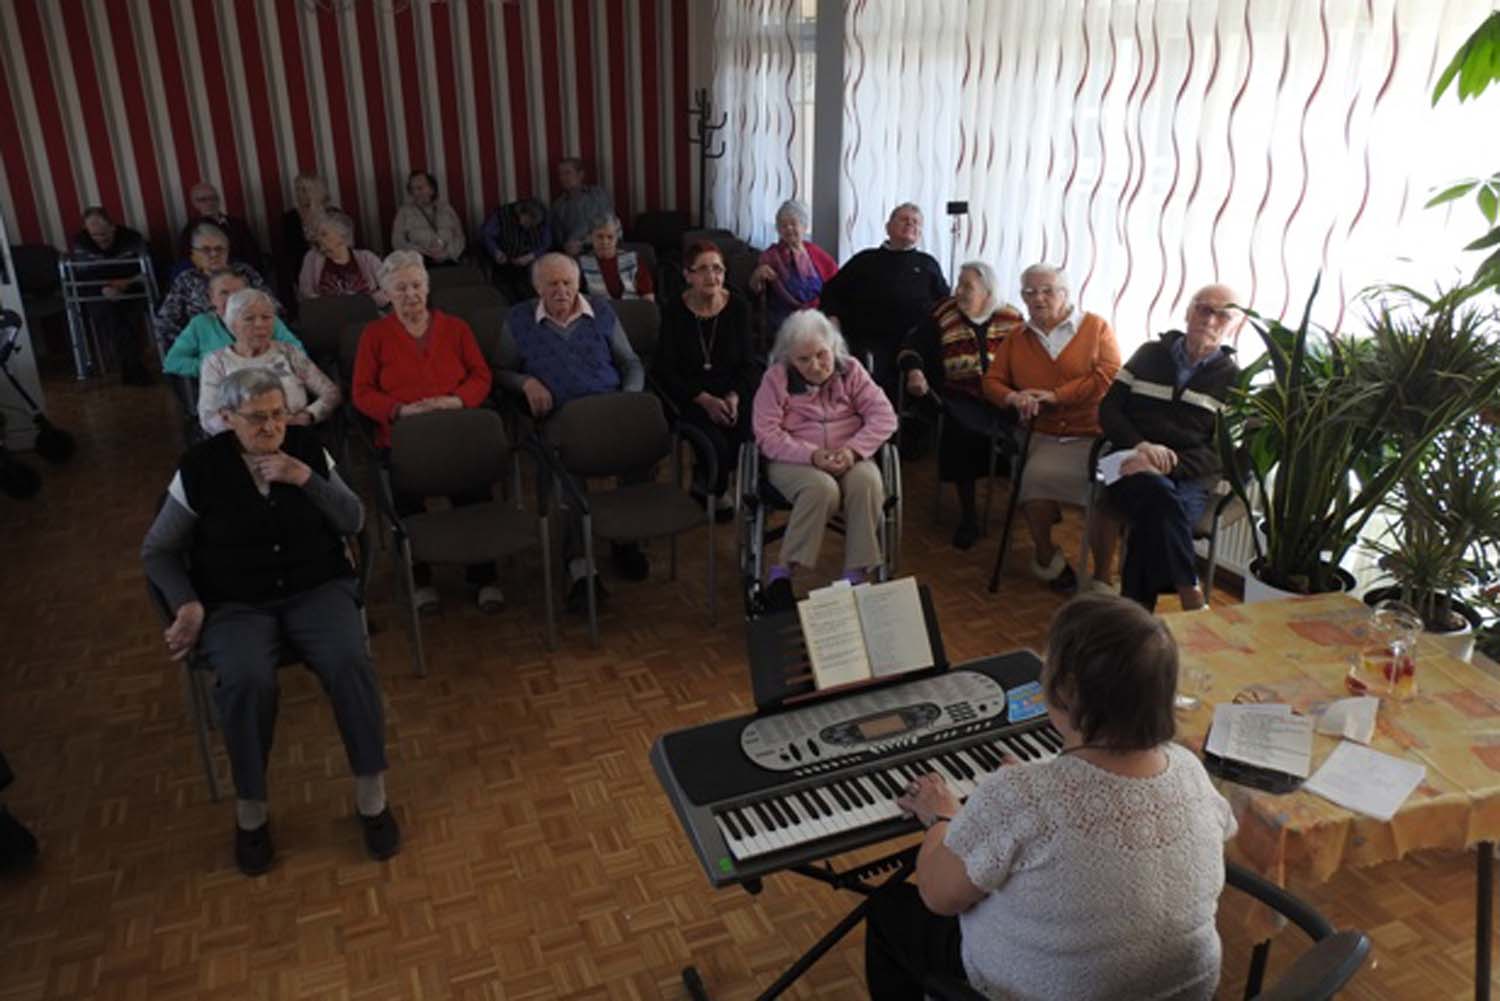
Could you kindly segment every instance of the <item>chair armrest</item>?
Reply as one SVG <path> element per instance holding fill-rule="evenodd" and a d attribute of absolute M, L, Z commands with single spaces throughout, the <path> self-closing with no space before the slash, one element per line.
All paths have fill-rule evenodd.
<path fill-rule="evenodd" d="M 1316 941 L 1331 937 L 1335 932 L 1333 925 L 1309 904 L 1287 891 L 1239 864 L 1225 860 L 1226 884 L 1262 902 L 1294 923 Z"/>
<path fill-rule="evenodd" d="M 1256 995 L 1256 1001 L 1302 1001 L 1330 998 L 1350 981 L 1363 965 L 1371 949 L 1371 942 L 1364 933 L 1354 930 L 1346 930 L 1321 940 L 1312 948 L 1302 953 L 1271 987 Z"/>

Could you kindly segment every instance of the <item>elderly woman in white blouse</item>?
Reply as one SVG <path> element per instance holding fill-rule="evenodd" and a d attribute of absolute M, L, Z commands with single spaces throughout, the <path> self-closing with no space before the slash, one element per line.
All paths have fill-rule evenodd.
<path fill-rule="evenodd" d="M 234 336 L 234 343 L 205 357 L 200 369 L 199 419 L 204 431 L 212 436 L 228 429 L 218 404 L 221 383 L 233 372 L 251 368 L 270 369 L 282 382 L 288 424 L 305 426 L 322 422 L 336 410 L 341 396 L 339 388 L 300 350 L 284 342 L 273 339 L 276 318 L 274 301 L 265 292 L 246 287 L 230 296 L 224 310 L 224 324 Z"/>
<path fill-rule="evenodd" d="M 1063 740 L 1058 756 L 1022 764 L 1009 761 L 981 781 L 963 806 L 940 776 L 930 772 L 909 785 L 898 802 L 926 827 L 913 880 L 874 897 L 868 919 L 866 966 L 872 1001 L 922 998 L 923 978 L 937 974 L 964 979 L 985 997 L 1011 999 L 1067 998 L 1073 1001 L 1138 998 L 1208 1001 L 1216 995 L 1221 951 L 1214 918 L 1224 882 L 1223 843 L 1237 830 L 1231 811 L 1192 752 L 1173 742 L 1178 650 L 1166 627 L 1134 601 L 1093 592 L 1070 601 L 1053 618 L 1041 680 L 1051 723 Z"/>
<path fill-rule="evenodd" d="M 391 250 L 415 250 L 421 254 L 428 268 L 456 264 L 464 252 L 466 242 L 463 224 L 452 206 L 439 195 L 436 178 L 428 171 L 416 170 L 409 175 L 406 187 L 408 199 L 399 209 L 393 223 L 391 237 Z"/>

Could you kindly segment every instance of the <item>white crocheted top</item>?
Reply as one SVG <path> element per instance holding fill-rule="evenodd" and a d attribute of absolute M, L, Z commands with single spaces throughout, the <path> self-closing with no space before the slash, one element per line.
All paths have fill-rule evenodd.
<path fill-rule="evenodd" d="M 992 999 L 1114 999 L 1192 1001 L 1213 998 L 1219 977 L 1220 945 L 1214 917 L 1224 880 L 1222 845 L 1237 829 L 1228 803 L 1212 786 L 1196 756 L 1180 745 L 1168 744 L 1166 769 L 1150 778 L 1126 778 L 1069 755 L 1042 764 L 1009 766 L 979 785 L 950 827 L 944 843 L 964 861 L 970 881 L 990 894 L 960 917 L 963 959 L 971 984 Z"/>

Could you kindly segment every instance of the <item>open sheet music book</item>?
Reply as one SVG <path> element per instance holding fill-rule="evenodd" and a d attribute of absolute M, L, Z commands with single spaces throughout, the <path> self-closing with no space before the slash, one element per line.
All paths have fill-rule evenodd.
<path fill-rule="evenodd" d="M 812 592 L 797 605 L 817 688 L 821 690 L 934 666 L 935 661 L 915 578 L 907 577 L 879 584 L 850 585 L 844 581 Z"/>

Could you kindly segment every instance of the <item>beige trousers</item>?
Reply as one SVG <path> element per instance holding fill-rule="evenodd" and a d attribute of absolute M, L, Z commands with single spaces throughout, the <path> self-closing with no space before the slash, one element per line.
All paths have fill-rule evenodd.
<path fill-rule="evenodd" d="M 811 465 L 769 462 L 766 473 L 772 485 L 794 504 L 780 550 L 779 561 L 782 565 L 816 566 L 828 519 L 842 507 L 846 529 L 844 568 L 848 570 L 874 567 L 882 562 L 877 530 L 884 497 L 880 468 L 871 460 L 860 460 L 839 478 Z"/>

